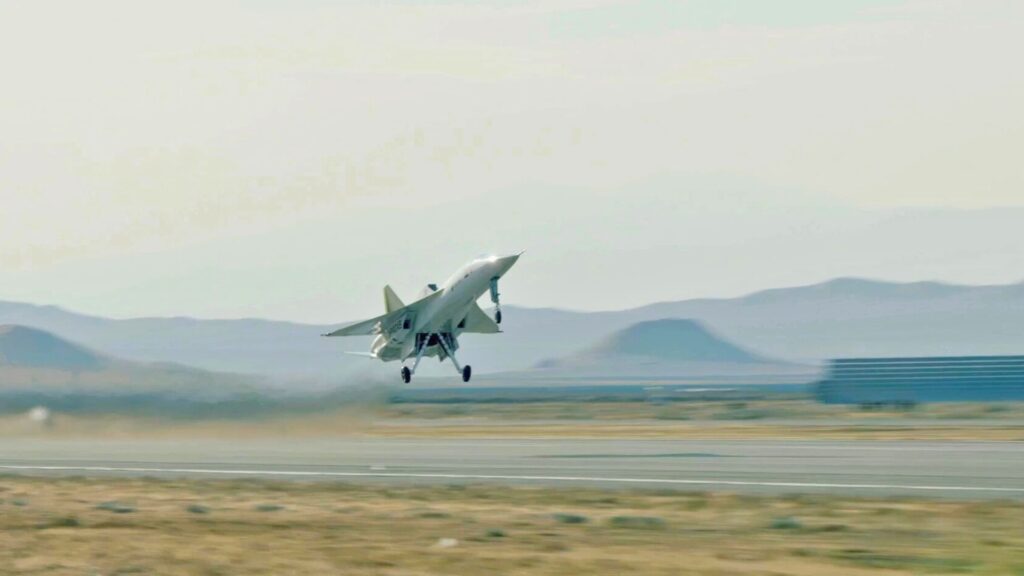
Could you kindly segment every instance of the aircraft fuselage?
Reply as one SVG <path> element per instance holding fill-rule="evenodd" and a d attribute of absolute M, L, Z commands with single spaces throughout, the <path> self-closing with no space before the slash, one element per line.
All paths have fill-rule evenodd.
<path fill-rule="evenodd" d="M 462 331 L 463 323 L 474 304 L 480 297 L 492 290 L 492 285 L 511 268 L 518 258 L 519 254 L 502 257 L 496 256 L 485 257 L 472 261 L 458 270 L 436 290 L 441 293 L 432 298 L 420 312 L 409 318 L 396 330 L 380 333 L 370 347 L 373 354 L 384 361 L 403 360 L 417 355 L 420 343 L 418 339 L 427 338 L 426 348 L 422 356 L 436 356 L 444 351 L 438 338 L 446 338 L 445 345 L 452 351 L 458 348 L 457 337 Z"/>

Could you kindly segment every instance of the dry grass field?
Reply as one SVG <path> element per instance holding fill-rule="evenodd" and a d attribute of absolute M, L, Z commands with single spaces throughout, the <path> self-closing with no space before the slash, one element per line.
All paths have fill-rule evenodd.
<path fill-rule="evenodd" d="M 44 478 L 1 477 L 0 486 L 0 574 L 91 575 L 344 574 L 348 575 L 615 574 L 800 574 L 804 575 L 913 574 L 1024 574 L 1024 503 L 902 501 L 805 496 L 766 498 L 721 494 L 484 487 L 398 487 L 266 481 Z"/>

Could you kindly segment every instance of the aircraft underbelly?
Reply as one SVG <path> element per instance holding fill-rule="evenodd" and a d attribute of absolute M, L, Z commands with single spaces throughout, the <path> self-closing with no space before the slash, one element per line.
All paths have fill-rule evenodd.
<path fill-rule="evenodd" d="M 415 328 L 398 334 L 384 335 L 374 343 L 373 353 L 383 361 L 405 360 L 416 356 L 416 334 L 433 333 L 431 334 L 448 333 L 457 337 L 461 330 L 458 325 L 467 315 L 471 306 L 486 290 L 468 282 L 462 285 L 446 288 L 446 293 L 436 300 L 416 318 Z M 443 352 L 439 344 L 430 344 L 424 352 L 423 357 L 439 357 Z M 459 347 L 456 341 L 455 347 Z"/>
<path fill-rule="evenodd" d="M 428 312 L 424 321 L 418 328 L 418 332 L 458 332 L 457 326 L 466 316 L 471 305 L 480 296 L 469 290 L 459 290 L 455 289 L 450 295 L 446 295 L 442 300 L 438 301 L 435 309 Z"/>

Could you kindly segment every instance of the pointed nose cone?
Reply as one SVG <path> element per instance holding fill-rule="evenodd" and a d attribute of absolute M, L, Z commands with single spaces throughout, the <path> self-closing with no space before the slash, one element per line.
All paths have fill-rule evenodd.
<path fill-rule="evenodd" d="M 520 253 L 498 257 L 495 262 L 499 271 L 499 275 L 502 275 L 510 269 L 517 261 L 523 252 Z"/>

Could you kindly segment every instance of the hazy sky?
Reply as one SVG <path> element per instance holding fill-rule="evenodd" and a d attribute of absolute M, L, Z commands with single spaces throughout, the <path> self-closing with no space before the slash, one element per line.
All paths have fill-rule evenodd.
<path fill-rule="evenodd" d="M 383 283 L 407 296 L 480 252 L 528 250 L 503 289 L 509 303 L 590 309 L 626 307 L 664 299 L 738 294 L 766 287 L 813 282 L 840 275 L 982 283 L 1024 280 L 1024 67 L 1024 1 L 779 0 L 350 2 L 264 0 L 246 2 L 0 3 L 0 299 L 47 303 L 103 315 L 258 316 L 332 323 L 380 312 Z"/>

